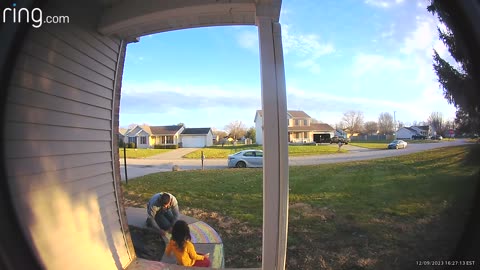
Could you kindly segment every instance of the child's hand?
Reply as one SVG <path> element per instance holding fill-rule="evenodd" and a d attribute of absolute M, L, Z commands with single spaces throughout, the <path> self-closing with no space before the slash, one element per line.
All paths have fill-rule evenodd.
<path fill-rule="evenodd" d="M 206 253 L 204 256 L 204 257 L 209 258 L 209 253 Z"/>

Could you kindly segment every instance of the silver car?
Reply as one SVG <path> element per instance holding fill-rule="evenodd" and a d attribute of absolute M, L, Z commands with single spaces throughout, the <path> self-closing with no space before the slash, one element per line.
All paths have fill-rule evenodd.
<path fill-rule="evenodd" d="M 407 142 L 406 142 L 402 140 L 396 140 L 392 141 L 388 146 L 388 149 L 393 149 L 406 148 L 407 146 Z"/>
<path fill-rule="evenodd" d="M 234 167 L 238 168 L 253 167 L 263 167 L 263 151 L 261 150 L 244 150 L 228 156 L 228 167 L 232 168 Z"/>

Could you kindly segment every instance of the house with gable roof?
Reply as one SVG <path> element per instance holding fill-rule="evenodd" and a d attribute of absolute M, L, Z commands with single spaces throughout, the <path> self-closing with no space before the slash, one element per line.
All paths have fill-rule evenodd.
<path fill-rule="evenodd" d="M 396 137 L 399 139 L 413 139 L 415 135 L 416 136 L 423 136 L 427 138 L 429 138 L 433 135 L 435 135 L 435 131 L 434 130 L 431 126 L 427 125 L 423 126 L 419 126 L 403 127 L 398 130 L 397 131 Z"/>
<path fill-rule="evenodd" d="M 126 143 L 135 143 L 136 148 L 153 148 L 156 146 L 169 146 L 176 145 L 180 147 L 204 147 L 213 145 L 213 133 L 211 128 L 186 128 L 182 125 L 158 126 L 138 125 L 126 131 L 123 135 L 123 141 Z"/>
<path fill-rule="evenodd" d="M 290 143 L 314 143 L 328 142 L 331 137 L 335 136 L 335 129 L 328 124 L 320 123 L 312 123 L 312 119 L 306 112 L 299 110 L 287 110 L 288 126 L 288 138 Z M 256 140 L 257 144 L 263 144 L 263 114 L 262 110 L 257 110 L 254 121 L 256 130 Z"/>

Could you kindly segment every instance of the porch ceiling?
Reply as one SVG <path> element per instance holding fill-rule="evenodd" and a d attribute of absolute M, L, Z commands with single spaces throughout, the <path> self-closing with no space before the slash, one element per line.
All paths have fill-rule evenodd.
<path fill-rule="evenodd" d="M 116 35 L 127 40 L 135 39 L 138 37 L 149 34 L 174 30 L 192 28 L 205 26 L 236 25 L 255 25 L 255 19 L 256 15 L 273 17 L 277 22 L 280 14 L 281 0 L 166 0 L 161 1 L 155 0 L 132 1 L 128 0 L 124 1 L 112 0 L 98 0 L 104 5 L 105 9 L 98 27 L 99 32 L 106 35 Z"/>

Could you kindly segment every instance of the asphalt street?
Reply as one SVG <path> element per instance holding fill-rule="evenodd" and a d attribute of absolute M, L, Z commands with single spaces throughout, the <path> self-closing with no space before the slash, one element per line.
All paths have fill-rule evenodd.
<path fill-rule="evenodd" d="M 460 145 L 469 143 L 462 139 L 458 139 L 454 141 L 441 141 L 434 143 L 428 143 L 408 144 L 406 149 L 393 150 L 381 149 L 368 149 L 344 144 L 343 148 L 350 151 L 347 153 L 343 153 L 315 156 L 289 157 L 289 166 L 295 166 L 312 165 L 353 161 L 364 160 L 404 155 L 441 147 Z M 144 159 L 127 159 L 127 175 L 129 179 L 153 173 L 171 171 L 174 165 L 179 166 L 180 170 L 197 170 L 202 169 L 202 164 L 201 160 L 180 158 L 187 153 L 198 149 L 192 148 L 183 148 L 177 150 L 171 151 L 167 153 Z M 227 168 L 227 159 L 207 159 L 204 160 L 203 169 L 220 169 Z M 122 181 L 125 181 L 125 167 L 123 163 L 123 159 L 120 159 Z"/>

